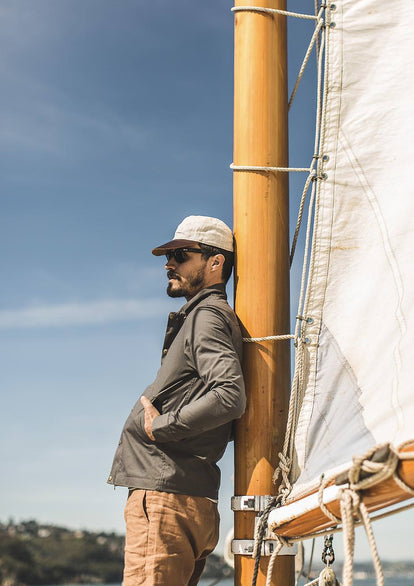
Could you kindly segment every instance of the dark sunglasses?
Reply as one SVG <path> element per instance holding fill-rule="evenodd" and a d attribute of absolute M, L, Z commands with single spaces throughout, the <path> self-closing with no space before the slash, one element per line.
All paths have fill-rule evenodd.
<path fill-rule="evenodd" d="M 198 248 L 194 248 L 188 247 L 190 248 L 181 248 L 170 251 L 166 253 L 167 262 L 168 261 L 170 261 L 172 257 L 179 264 L 181 264 L 185 262 L 190 259 L 186 253 L 188 252 L 201 253 L 203 252 Z"/>

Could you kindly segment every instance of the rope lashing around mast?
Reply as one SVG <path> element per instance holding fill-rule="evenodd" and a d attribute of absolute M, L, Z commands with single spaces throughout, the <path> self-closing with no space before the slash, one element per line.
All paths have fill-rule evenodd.
<path fill-rule="evenodd" d="M 282 340 L 295 339 L 295 335 L 291 334 L 288 334 L 284 335 L 276 335 L 272 336 L 256 337 L 248 338 L 250 337 L 242 338 L 243 342 L 247 343 L 251 343 L 267 341 L 273 341 Z"/>
<path fill-rule="evenodd" d="M 269 172 L 306 172 L 308 173 L 312 170 L 309 168 L 296 168 L 282 167 L 260 166 L 236 165 L 232 163 L 229 168 L 235 171 L 246 171 Z"/>
<path fill-rule="evenodd" d="M 294 17 L 299 19 L 318 20 L 316 15 L 303 14 L 276 9 L 268 8 L 253 6 L 241 6 L 239 7 L 235 7 L 231 8 L 231 12 L 257 12 L 269 14 L 273 15 L 275 14 Z"/>

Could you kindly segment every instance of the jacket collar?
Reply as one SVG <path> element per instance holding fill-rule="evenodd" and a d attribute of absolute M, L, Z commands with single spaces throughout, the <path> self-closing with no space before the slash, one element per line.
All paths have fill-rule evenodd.
<path fill-rule="evenodd" d="M 163 347 L 161 361 L 165 357 L 172 343 L 177 335 L 187 316 L 196 305 L 211 294 L 218 294 L 221 298 L 228 299 L 225 290 L 225 284 L 220 283 L 203 289 L 191 299 L 177 312 L 171 312 L 169 315 Z"/>
<path fill-rule="evenodd" d="M 201 290 L 182 307 L 178 313 L 183 313 L 187 316 L 196 305 L 202 300 L 214 293 L 219 294 L 220 297 L 227 299 L 227 297 L 224 283 L 218 283 L 210 286 Z"/>

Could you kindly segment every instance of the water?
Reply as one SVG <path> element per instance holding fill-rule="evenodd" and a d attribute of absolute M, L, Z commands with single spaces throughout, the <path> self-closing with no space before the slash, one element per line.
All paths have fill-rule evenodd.
<path fill-rule="evenodd" d="M 390 578 L 385 578 L 385 586 L 414 586 L 414 577 L 404 577 L 398 578 L 394 576 Z M 200 580 L 199 586 L 220 586 L 234 586 L 233 578 L 225 578 L 216 583 L 212 578 L 210 579 Z M 354 582 L 354 586 L 376 586 L 375 578 L 364 578 L 359 580 L 355 579 Z M 119 584 L 89 584 L 83 586 L 122 586 Z M 71 586 L 70 583 L 65 586 Z M 79 586 L 78 584 L 72 586 Z"/>
<path fill-rule="evenodd" d="M 401 578 L 393 577 L 391 578 L 385 578 L 385 586 L 414 586 L 414 577 L 406 578 Z M 376 586 L 375 578 L 365 578 L 358 580 L 354 579 L 354 586 Z M 227 579 L 218 582 L 216 586 L 233 586 L 234 584 L 233 579 Z M 210 586 L 213 582 L 213 580 L 200 580 L 200 586 Z"/>

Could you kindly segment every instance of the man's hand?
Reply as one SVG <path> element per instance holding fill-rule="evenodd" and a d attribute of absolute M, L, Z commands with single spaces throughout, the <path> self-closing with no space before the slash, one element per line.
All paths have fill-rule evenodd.
<path fill-rule="evenodd" d="M 152 423 L 155 418 L 161 414 L 159 412 L 148 399 L 147 397 L 143 396 L 140 399 L 145 411 L 144 416 L 145 414 L 144 428 L 149 438 L 153 441 L 155 441 L 155 438 L 152 433 Z"/>

